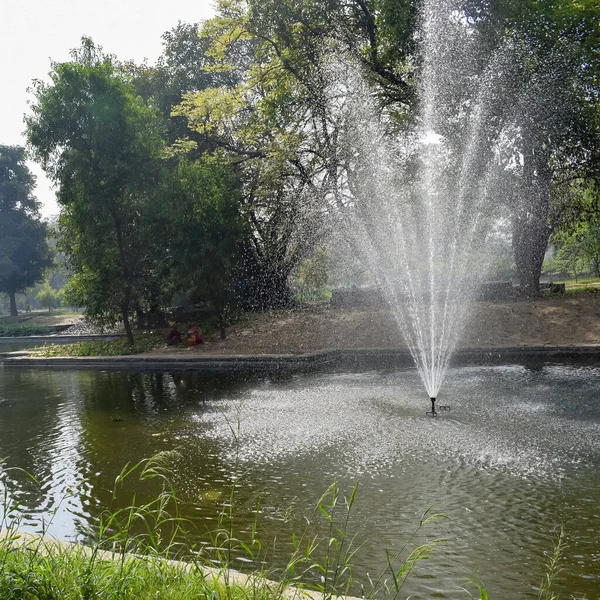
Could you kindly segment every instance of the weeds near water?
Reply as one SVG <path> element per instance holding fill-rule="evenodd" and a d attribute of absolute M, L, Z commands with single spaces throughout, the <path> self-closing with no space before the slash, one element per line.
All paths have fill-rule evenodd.
<path fill-rule="evenodd" d="M 538 600 L 559 600 L 560 595 L 554 591 L 556 581 L 563 568 L 563 557 L 567 546 L 564 537 L 564 531 L 562 527 L 555 541 L 552 553 L 548 557 L 545 563 L 545 573 L 539 588 Z M 577 600 L 585 600 L 583 597 Z M 570 597 L 575 600 L 574 596 Z"/>
<path fill-rule="evenodd" d="M 343 494 L 335 482 L 320 498 L 312 516 L 307 518 L 304 530 L 292 538 L 293 550 L 286 566 L 280 571 L 269 569 L 258 535 L 259 505 L 248 540 L 243 540 L 234 533 L 235 489 L 243 474 L 233 481 L 231 494 L 220 513 L 217 529 L 212 533 L 212 547 L 197 549 L 188 536 L 192 524 L 181 516 L 181 504 L 170 482 L 170 464 L 176 456 L 173 452 L 159 454 L 149 460 L 124 467 L 115 480 L 112 499 L 116 501 L 126 482 L 133 478 L 136 486 L 151 481 L 161 489 L 150 502 L 138 504 L 134 493 L 132 501 L 122 508 L 109 507 L 100 514 L 95 524 L 84 531 L 85 545 L 59 542 L 46 536 L 52 520 L 41 524 L 41 535 L 30 535 L 20 531 L 25 512 L 19 504 L 11 499 L 4 475 L 10 470 L 0 471 L 0 483 L 3 495 L 0 516 L 0 598 L 20 598 L 30 600 L 120 600 L 126 598 L 162 598 L 170 600 L 188 600 L 202 598 L 209 600 L 278 600 L 317 591 L 326 599 L 341 595 L 348 595 L 357 584 L 352 575 L 352 563 L 358 548 L 355 536 L 349 533 L 350 516 L 359 485 L 354 486 L 349 496 Z M 397 597 L 406 579 L 420 561 L 427 558 L 439 540 L 412 550 L 399 566 L 394 566 L 401 553 L 388 557 L 388 571 L 367 590 L 362 587 L 364 597 Z M 231 569 L 234 557 L 244 553 L 252 562 L 254 572 L 247 577 Z M 428 511 L 407 543 L 406 550 L 419 530 L 440 517 Z M 324 519 L 327 527 L 324 535 L 314 534 L 317 518 Z M 232 430 L 239 437 L 239 422 Z"/>
<path fill-rule="evenodd" d="M 556 584 L 556 580 L 563 568 L 562 563 L 564 552 L 566 548 L 566 544 L 564 538 L 564 531 L 562 527 L 554 543 L 553 550 L 545 562 L 545 572 L 538 591 L 537 600 L 559 600 L 562 596 L 555 590 Z M 472 580 L 467 582 L 476 588 L 479 600 L 490 600 L 490 596 L 484 584 L 476 577 Z M 570 600 L 586 600 L 585 597 L 581 598 L 577 598 L 571 595 Z M 527 594 L 526 599 L 531 597 Z M 469 593 L 470 597 L 474 597 Z"/>

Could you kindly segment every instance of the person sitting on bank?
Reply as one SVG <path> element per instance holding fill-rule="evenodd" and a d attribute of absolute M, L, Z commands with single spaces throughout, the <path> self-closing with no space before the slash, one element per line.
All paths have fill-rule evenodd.
<path fill-rule="evenodd" d="M 167 342 L 166 342 L 168 346 L 177 345 L 182 343 L 182 335 L 177 329 L 176 324 L 173 324 L 167 336 Z"/>
<path fill-rule="evenodd" d="M 187 340 L 186 340 L 189 347 L 195 346 L 203 343 L 203 338 L 200 331 L 197 326 L 189 329 L 188 334 Z"/>

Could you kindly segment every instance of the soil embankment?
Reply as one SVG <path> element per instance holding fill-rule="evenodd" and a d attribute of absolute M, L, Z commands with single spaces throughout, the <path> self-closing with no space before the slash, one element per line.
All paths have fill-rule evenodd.
<path fill-rule="evenodd" d="M 246 315 L 228 330 L 228 338 L 222 342 L 216 335 L 207 336 L 205 344 L 189 349 L 184 347 L 155 349 L 151 355 L 202 354 L 237 355 L 254 354 L 300 354 L 335 348 L 372 348 L 389 349 L 406 348 L 401 334 L 390 312 L 386 310 L 335 309 L 324 304 L 290 310 L 285 310 Z M 587 293 L 546 297 L 535 301 L 517 300 L 475 303 L 470 321 L 466 326 L 459 344 L 460 348 L 478 348 L 528 346 L 575 346 L 600 345 L 600 293 Z"/>

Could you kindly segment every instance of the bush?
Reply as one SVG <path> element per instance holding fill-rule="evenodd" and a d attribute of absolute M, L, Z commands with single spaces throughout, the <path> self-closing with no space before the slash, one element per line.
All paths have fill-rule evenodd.
<path fill-rule="evenodd" d="M 44 308 L 48 308 L 49 311 L 60 307 L 62 303 L 62 293 L 51 288 L 48 282 L 46 281 L 41 289 L 36 296 L 37 302 Z"/>
<path fill-rule="evenodd" d="M 48 335 L 55 332 L 52 327 L 38 325 L 34 325 L 15 323 L 13 324 L 9 323 L 0 323 L 0 337 L 19 337 L 39 335 Z"/>
<path fill-rule="evenodd" d="M 43 346 L 35 349 L 35 352 L 44 357 L 96 357 L 129 355 L 147 352 L 165 344 L 166 335 L 162 332 L 153 332 L 151 333 L 138 333 L 135 339 L 135 343 L 133 347 L 128 344 L 126 339 L 122 338 L 104 341 L 91 341 L 79 342 L 71 344 Z"/>

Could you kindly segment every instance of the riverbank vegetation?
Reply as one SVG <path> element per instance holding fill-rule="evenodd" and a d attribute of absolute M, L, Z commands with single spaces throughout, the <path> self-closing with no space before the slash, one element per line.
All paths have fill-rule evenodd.
<path fill-rule="evenodd" d="M 20 525 L 34 526 L 23 507 L 11 495 L 5 475 L 13 469 L 0 469 L 0 598 L 30 600 L 111 600 L 138 599 L 189 600 L 203 598 L 214 600 L 289 600 L 293 598 L 316 598 L 323 600 L 351 596 L 382 600 L 400 600 L 406 598 L 405 586 L 416 570 L 426 569 L 426 561 L 435 558 L 436 549 L 447 540 L 439 536 L 440 528 L 446 517 L 427 509 L 407 540 L 393 553 L 387 551 L 387 562 L 378 576 L 372 574 L 367 582 L 354 579 L 353 564 L 360 547 L 358 537 L 350 531 L 350 517 L 358 489 L 358 483 L 345 495 L 335 482 L 324 492 L 302 530 L 292 535 L 291 553 L 285 565 L 277 569 L 268 565 L 269 550 L 260 541 L 260 506 L 256 507 L 254 524 L 245 534 L 236 534 L 234 530 L 237 478 L 222 504 L 214 530 L 208 531 L 204 543 L 193 542 L 194 524 L 181 517 L 179 500 L 169 480 L 171 453 L 163 453 L 133 465 L 126 465 L 116 479 L 112 493 L 112 504 L 104 509 L 91 525 L 82 526 L 79 543 L 62 542 L 46 535 L 64 502 L 64 497 L 48 520 L 37 524 L 40 529 L 35 535 L 20 531 Z M 538 587 L 537 600 L 555 600 L 559 597 L 554 590 L 561 567 L 564 540 L 561 532 L 546 560 L 544 577 Z M 135 493 L 130 503 L 119 504 L 130 479 L 135 486 L 151 485 L 157 490 L 155 499 L 143 505 L 135 504 Z M 481 580 L 473 574 L 465 577 L 465 596 L 488 600 L 490 596 Z M 237 569 L 243 564 L 250 566 L 242 574 Z M 319 520 L 323 526 L 318 534 L 315 526 Z M 33 478 L 19 469 L 21 475 Z"/>
<path fill-rule="evenodd" d="M 159 347 L 164 346 L 165 337 L 162 332 L 154 333 L 146 333 L 137 334 L 134 342 L 131 346 L 125 338 L 103 341 L 99 340 L 78 342 L 71 344 L 58 344 L 41 346 L 31 351 L 31 354 L 48 358 L 55 357 L 105 357 L 138 354 L 151 351 Z"/>
<path fill-rule="evenodd" d="M 293 535 L 291 556 L 284 567 L 277 569 L 267 566 L 268 550 L 259 542 L 260 506 L 256 510 L 255 522 L 245 536 L 234 534 L 236 484 L 222 505 L 215 529 L 207 533 L 210 543 L 196 544 L 189 534 L 194 525 L 180 516 L 180 502 L 168 479 L 170 455 L 160 454 L 151 459 L 125 467 L 116 479 L 112 497 L 115 506 L 127 480 L 135 480 L 135 486 L 153 484 L 158 491 L 155 499 L 144 505 L 128 504 L 121 508 L 107 507 L 94 524 L 83 531 L 82 544 L 60 542 L 44 536 L 57 513 L 41 526 L 41 535 L 22 534 L 19 529 L 25 513 L 4 486 L 0 517 L 0 598 L 36 600 L 93 598 L 97 600 L 119 600 L 127 598 L 184 600 L 202 598 L 217 600 L 279 600 L 307 597 L 314 591 L 324 600 L 354 594 L 364 597 L 394 600 L 403 597 L 403 589 L 408 579 L 422 561 L 429 559 L 443 539 L 433 536 L 424 544 L 415 544 L 416 536 L 445 518 L 426 510 L 414 532 L 398 552 L 390 553 L 380 576 L 362 585 L 353 578 L 353 559 L 359 548 L 349 529 L 349 520 L 358 487 L 354 487 L 346 497 L 335 483 L 324 492 L 303 530 Z M 239 574 L 240 557 L 251 566 L 247 575 Z M 318 519 L 325 524 L 325 533 L 315 534 L 315 524 Z M 7 483 L 0 469 L 0 482 Z"/>

